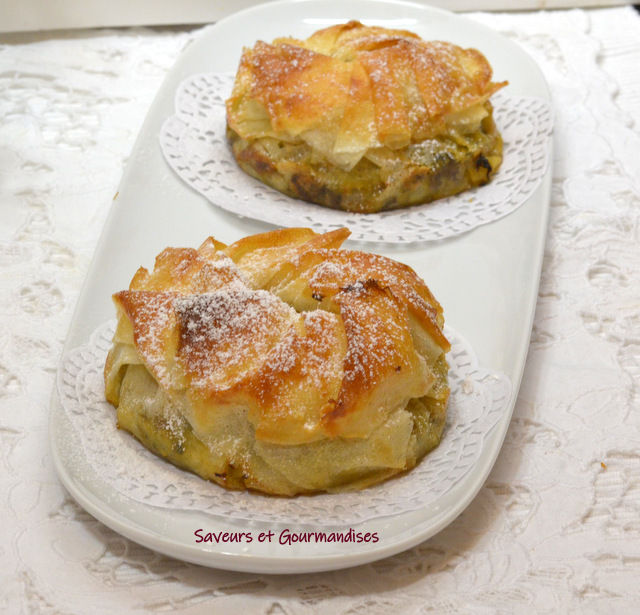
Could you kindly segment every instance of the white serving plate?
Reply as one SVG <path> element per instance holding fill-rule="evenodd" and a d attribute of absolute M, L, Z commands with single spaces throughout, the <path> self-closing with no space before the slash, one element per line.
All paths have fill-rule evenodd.
<path fill-rule="evenodd" d="M 505 374 L 514 386 L 505 414 L 487 437 L 478 463 L 464 478 L 435 503 L 421 509 L 359 524 L 354 531 L 378 533 L 377 544 L 302 544 L 294 546 L 265 542 L 220 544 L 195 542 L 194 532 L 248 531 L 247 521 L 215 517 L 194 511 L 167 511 L 122 498 L 86 464 L 78 435 L 61 405 L 57 392 L 53 394 L 50 418 L 50 438 L 53 457 L 60 479 L 79 504 L 103 523 L 132 540 L 164 554 L 206 566 L 250 572 L 295 573 L 338 569 L 378 560 L 419 544 L 445 527 L 463 511 L 482 486 L 498 456 L 511 417 L 525 363 L 537 295 L 545 239 L 551 186 L 551 169 L 526 203 L 503 219 L 448 240 L 407 246 L 348 243 L 348 247 L 375 251 L 409 264 L 423 277 L 444 308 L 447 322 L 471 343 L 482 366 Z M 173 112 L 174 93 L 184 77 L 203 71 L 235 71 L 242 47 L 287 34 L 304 38 L 321 27 L 356 18 L 368 24 L 407 28 L 428 39 L 435 38 L 482 50 L 493 66 L 496 80 L 508 79 L 513 95 L 550 97 L 546 82 L 532 59 L 512 42 L 485 27 L 463 17 L 415 3 L 368 0 L 299 0 L 270 2 L 236 14 L 205 30 L 180 58 L 168 76 L 150 110 L 133 151 L 87 276 L 66 341 L 65 351 L 84 345 L 95 329 L 114 316 L 111 294 L 126 287 L 138 266 L 152 267 L 155 256 L 167 246 L 198 246 L 209 234 L 228 244 L 244 236 L 274 228 L 267 224 L 239 217 L 219 209 L 185 185 L 166 164 L 157 142 L 162 122 Z M 249 527 L 254 532 L 286 529 L 286 525 L 270 527 L 254 523 Z M 320 531 L 324 528 L 289 528 L 296 531 Z"/>

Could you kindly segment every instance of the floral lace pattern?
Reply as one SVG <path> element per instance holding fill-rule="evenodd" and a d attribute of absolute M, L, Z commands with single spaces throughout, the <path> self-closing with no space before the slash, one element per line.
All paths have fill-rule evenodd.
<path fill-rule="evenodd" d="M 61 402 L 82 442 L 84 453 L 78 464 L 88 463 L 115 491 L 128 498 L 159 508 L 195 510 L 227 518 L 269 522 L 312 523 L 328 526 L 356 523 L 417 509 L 433 503 L 456 484 L 475 464 L 481 454 L 484 437 L 506 410 L 511 390 L 510 382 L 504 374 L 492 373 L 480 367 L 468 343 L 450 328 L 445 331 L 453 346 L 449 354 L 451 395 L 443 441 L 413 470 L 400 478 L 356 492 L 342 493 L 338 495 L 322 494 L 305 498 L 266 498 L 256 494 L 226 490 L 178 469 L 156 457 L 123 432 L 117 430 L 114 410 L 104 399 L 103 371 L 107 352 L 111 343 L 116 322 L 108 322 L 93 333 L 88 345 L 71 351 L 62 361 L 58 373 L 58 385 Z"/>
<path fill-rule="evenodd" d="M 217 206 L 240 215 L 285 227 L 308 227 L 321 232 L 347 226 L 352 232 L 352 239 L 377 242 L 406 243 L 444 239 L 464 233 L 480 225 L 487 224 L 511 213 L 530 196 L 541 180 L 548 165 L 548 145 L 553 127 L 553 113 L 549 101 L 536 97 L 516 98 L 500 92 L 493 97 L 495 119 L 504 139 L 504 159 L 502 167 L 489 184 L 430 204 L 375 214 L 353 214 L 329 209 L 288 197 L 249 176 L 240 170 L 226 142 L 226 116 L 224 102 L 230 93 L 233 75 L 211 73 L 194 75 L 182 83 L 175 96 L 176 113 L 163 124 L 160 136 L 160 146 L 167 162 L 185 182 Z"/>

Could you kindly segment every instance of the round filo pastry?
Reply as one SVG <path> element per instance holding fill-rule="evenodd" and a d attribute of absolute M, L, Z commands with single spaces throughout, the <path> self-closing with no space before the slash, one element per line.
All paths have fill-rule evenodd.
<path fill-rule="evenodd" d="M 241 170 L 288 196 L 331 208 L 357 213 L 371 213 L 426 203 L 487 183 L 502 163 L 503 142 L 493 118 L 490 96 L 508 83 L 493 83 L 491 65 L 479 51 L 440 41 L 426 41 L 408 31 L 365 26 L 356 20 L 317 31 L 305 40 L 279 38 L 270 43 L 261 41 L 243 51 L 230 98 L 226 101 L 228 141 Z"/>
<path fill-rule="evenodd" d="M 270 494 L 287 495 L 362 488 L 408 470 L 441 441 L 449 393 L 446 354 L 450 346 L 443 332 L 443 310 L 418 275 L 409 267 L 384 256 L 340 248 L 349 233 L 345 228 L 319 235 L 310 229 L 294 228 L 248 236 L 228 246 L 210 238 L 199 248 L 167 248 L 157 257 L 153 271 L 139 268 L 128 289 L 113 295 L 118 321 L 104 371 L 106 398 L 117 410 L 117 424 L 154 452 L 178 466 L 230 489 L 250 489 Z"/>

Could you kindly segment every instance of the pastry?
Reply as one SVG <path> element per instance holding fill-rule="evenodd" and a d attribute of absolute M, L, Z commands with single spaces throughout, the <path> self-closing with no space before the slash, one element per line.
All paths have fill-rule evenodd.
<path fill-rule="evenodd" d="M 270 43 L 260 41 L 243 52 L 230 98 L 226 101 L 228 141 L 241 170 L 287 195 L 335 209 L 359 213 L 371 213 L 433 201 L 487 183 L 502 163 L 502 139 L 494 121 L 490 97 L 507 83 L 493 83 L 491 65 L 479 51 L 440 41 L 425 41 L 411 32 L 364 25 L 357 20 L 320 30 L 305 40 L 279 38 Z"/>
<path fill-rule="evenodd" d="M 293 228 L 249 236 L 227 246 L 210 238 L 199 248 L 167 248 L 157 257 L 153 271 L 138 269 L 128 289 L 114 294 L 118 322 L 104 370 L 106 398 L 117 410 L 117 423 L 152 451 L 181 467 L 226 487 L 284 495 L 362 488 L 413 467 L 441 439 L 449 393 L 442 309 L 422 280 L 407 266 L 383 256 L 340 248 L 349 233 L 345 228 L 319 235 L 308 229 Z"/>

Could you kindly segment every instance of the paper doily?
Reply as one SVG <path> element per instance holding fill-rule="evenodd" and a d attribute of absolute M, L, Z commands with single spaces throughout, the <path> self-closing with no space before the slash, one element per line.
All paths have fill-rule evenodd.
<path fill-rule="evenodd" d="M 548 166 L 548 146 L 553 127 L 553 114 L 550 102 L 538 97 L 517 98 L 500 91 L 493 98 L 495 119 L 504 140 L 504 158 L 502 166 L 489 184 L 429 204 L 374 214 L 355 214 L 333 210 L 288 197 L 249 176 L 240 170 L 226 141 L 226 115 L 224 102 L 230 93 L 234 76 L 226 73 L 196 74 L 181 83 L 175 98 L 175 114 L 167 119 L 161 128 L 160 145 L 165 159 L 181 179 L 215 205 L 228 211 L 282 227 L 305 226 L 321 232 L 348 226 L 354 240 L 399 243 L 447 239 L 506 216 L 525 202 L 541 181 Z"/>
<path fill-rule="evenodd" d="M 426 456 L 416 468 L 399 477 L 361 491 L 290 498 L 269 498 L 256 493 L 230 491 L 177 468 L 151 453 L 127 433 L 116 428 L 115 409 L 104 400 L 103 368 L 115 327 L 115 320 L 97 328 L 87 345 L 73 350 L 64 357 L 58 372 L 58 386 L 61 402 L 82 443 L 85 461 L 115 491 L 125 497 L 154 507 L 193 510 L 228 518 L 267 522 L 312 523 L 333 526 L 355 523 L 418 509 L 436 501 L 466 475 L 480 457 L 485 438 L 505 411 L 512 391 L 508 377 L 481 368 L 467 342 L 448 327 L 445 331 L 453 346 L 449 354 L 451 394 L 443 439 L 438 447 Z"/>

